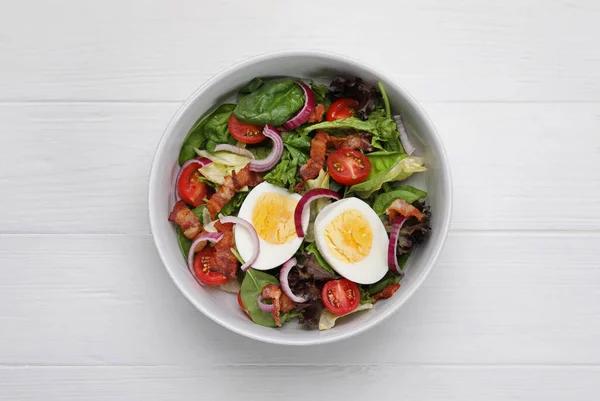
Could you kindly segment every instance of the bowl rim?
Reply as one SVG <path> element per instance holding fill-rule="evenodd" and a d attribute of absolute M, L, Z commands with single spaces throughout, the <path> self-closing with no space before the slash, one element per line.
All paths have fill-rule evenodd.
<path fill-rule="evenodd" d="M 297 345 L 304 346 L 330 343 L 355 336 L 368 330 L 378 325 L 398 310 L 414 293 L 423 283 L 437 262 L 440 254 L 444 247 L 448 234 L 452 213 L 452 178 L 447 154 L 435 125 L 416 99 L 401 85 L 381 71 L 366 63 L 357 59 L 333 52 L 318 50 L 285 50 L 261 54 L 240 61 L 227 67 L 211 77 L 193 92 L 182 104 L 166 126 L 157 145 L 151 166 L 148 184 L 148 213 L 152 238 L 163 265 L 169 276 L 179 290 L 195 308 L 213 321 L 237 334 L 262 342 L 283 345 Z M 435 145 L 439 151 L 441 157 L 438 161 L 448 192 L 442 201 L 445 205 L 448 212 L 441 220 L 438 229 L 441 233 L 439 242 L 431 252 L 431 258 L 423 273 L 413 287 L 407 291 L 405 298 L 377 316 L 369 323 L 348 332 L 342 332 L 326 337 L 315 336 L 306 340 L 289 340 L 261 335 L 221 320 L 207 308 L 197 301 L 194 297 L 179 280 L 167 263 L 160 244 L 158 243 L 153 214 L 155 208 L 154 201 L 157 195 L 154 188 L 158 187 L 157 183 L 158 177 L 157 171 L 160 157 L 173 130 L 182 116 L 206 89 L 223 78 L 256 63 L 265 62 L 284 57 L 313 57 L 315 56 L 327 58 L 345 63 L 351 66 L 357 66 L 380 78 L 388 85 L 393 85 L 407 102 L 411 104 L 415 112 L 427 127 L 430 134 L 429 138 Z"/>

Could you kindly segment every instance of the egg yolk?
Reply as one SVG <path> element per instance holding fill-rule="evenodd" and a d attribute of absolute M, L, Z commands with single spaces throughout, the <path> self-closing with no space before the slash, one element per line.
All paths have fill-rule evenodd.
<path fill-rule="evenodd" d="M 336 217 L 326 226 L 324 235 L 328 248 L 337 259 L 349 263 L 355 263 L 360 261 L 366 257 L 370 252 L 373 238 L 372 231 L 367 219 L 361 212 L 355 209 L 351 209 L 343 212 Z"/>
<path fill-rule="evenodd" d="M 252 223 L 259 237 L 265 241 L 272 244 L 284 244 L 290 241 L 296 237 L 294 218 L 294 212 L 298 202 L 296 199 L 279 194 L 273 193 L 265 193 L 257 200 L 253 209 L 252 218 Z"/>

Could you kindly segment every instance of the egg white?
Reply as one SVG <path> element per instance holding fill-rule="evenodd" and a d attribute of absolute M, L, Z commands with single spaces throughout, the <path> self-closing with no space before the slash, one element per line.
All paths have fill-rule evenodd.
<path fill-rule="evenodd" d="M 314 226 L 315 228 L 315 239 L 317 247 L 322 255 L 335 271 L 347 279 L 360 284 L 372 284 L 382 279 L 388 270 L 387 261 L 387 254 L 389 239 L 384 226 L 379 217 L 368 204 L 357 198 L 348 198 L 334 202 L 322 209 L 316 218 Z M 334 256 L 328 247 L 324 233 L 326 228 L 330 222 L 343 212 L 351 209 L 356 209 L 364 215 L 372 231 L 372 246 L 368 255 L 358 262 L 352 263 L 345 262 Z"/>
<path fill-rule="evenodd" d="M 285 244 L 272 244 L 265 241 L 259 236 L 260 250 L 259 255 L 252 268 L 259 270 L 267 270 L 272 269 L 281 265 L 292 257 L 301 246 L 303 239 L 297 237 L 295 233 L 293 239 Z M 298 201 L 302 198 L 300 195 L 288 192 L 286 189 L 275 186 L 267 182 L 263 182 L 252 189 L 242 204 L 238 216 L 244 219 L 252 224 L 252 213 L 258 199 L 265 193 L 273 193 L 292 198 Z M 236 247 L 240 255 L 244 260 L 248 260 L 253 256 L 255 251 L 253 247 L 251 238 L 247 230 L 242 227 L 235 227 L 234 232 Z M 305 233 L 308 228 L 310 216 L 310 212 L 307 207 L 302 216 L 302 225 Z"/>

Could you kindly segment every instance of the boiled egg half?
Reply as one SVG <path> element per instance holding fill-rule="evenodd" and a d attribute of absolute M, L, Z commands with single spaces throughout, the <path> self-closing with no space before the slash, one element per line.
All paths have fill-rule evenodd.
<path fill-rule="evenodd" d="M 372 284 L 382 279 L 388 270 L 387 261 L 387 254 L 389 239 L 383 223 L 371 207 L 363 201 L 357 198 L 347 198 L 335 202 L 323 208 L 316 218 L 314 226 L 315 230 L 315 239 L 318 250 L 335 271 L 345 278 L 360 284 Z"/>
<path fill-rule="evenodd" d="M 258 270 L 268 270 L 280 266 L 294 255 L 302 244 L 303 239 L 296 235 L 294 216 L 296 206 L 301 198 L 298 194 L 288 192 L 287 190 L 273 185 L 267 182 L 263 182 L 252 189 L 242 204 L 238 216 L 249 222 L 256 230 L 259 240 L 260 251 L 257 259 L 251 267 Z M 249 260 L 255 252 L 250 235 L 246 229 L 236 226 L 234 233 L 236 246 L 241 257 L 245 260 Z M 302 214 L 302 225 L 305 232 L 308 228 L 310 216 L 309 208 Z"/>

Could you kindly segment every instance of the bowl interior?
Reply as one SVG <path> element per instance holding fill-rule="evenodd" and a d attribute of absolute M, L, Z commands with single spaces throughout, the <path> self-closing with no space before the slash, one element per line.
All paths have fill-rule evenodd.
<path fill-rule="evenodd" d="M 372 68 L 352 59 L 332 54 L 316 52 L 284 52 L 254 58 L 233 66 L 214 77 L 192 95 L 179 110 L 168 126 L 158 146 L 151 173 L 149 193 L 149 209 L 151 226 L 156 245 L 165 266 L 178 287 L 196 307 L 213 320 L 234 331 L 252 338 L 273 343 L 303 345 L 322 343 L 344 338 L 365 330 L 386 318 L 409 298 L 422 282 L 435 262 L 442 247 L 448 230 L 451 208 L 451 196 L 450 177 L 445 153 L 433 126 L 424 112 L 405 90 Z M 251 323 L 239 308 L 235 295 L 217 290 L 199 286 L 189 272 L 185 261 L 180 251 L 174 226 L 166 220 L 173 203 L 172 192 L 178 167 L 177 159 L 181 145 L 187 133 L 197 119 L 215 106 L 231 99 L 239 87 L 255 77 L 292 76 L 316 81 L 329 82 L 333 76 L 341 74 L 355 75 L 370 83 L 383 82 L 391 102 L 392 112 L 397 113 L 401 111 L 410 132 L 417 140 L 418 155 L 424 157 L 429 171 L 413 175 L 407 183 L 427 191 L 432 214 L 431 225 L 432 231 L 427 241 L 419 246 L 408 260 L 405 276 L 400 289 L 392 299 L 377 303 L 375 308 L 369 312 L 358 313 L 339 320 L 333 329 L 326 331 L 306 331 L 293 322 L 280 329 L 267 328 Z"/>

